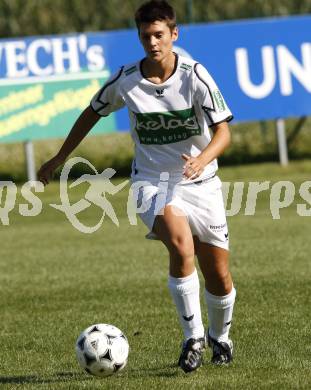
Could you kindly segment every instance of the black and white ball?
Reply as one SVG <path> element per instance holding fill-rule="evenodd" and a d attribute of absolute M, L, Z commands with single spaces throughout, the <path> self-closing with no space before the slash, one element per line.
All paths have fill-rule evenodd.
<path fill-rule="evenodd" d="M 127 339 L 121 330 L 112 325 L 106 324 L 96 324 L 89 327 L 82 332 L 78 338 L 76 344 L 76 356 L 81 367 L 88 373 L 95 376 L 103 377 L 111 375 L 121 370 L 126 366 L 129 350 L 129 345 Z"/>

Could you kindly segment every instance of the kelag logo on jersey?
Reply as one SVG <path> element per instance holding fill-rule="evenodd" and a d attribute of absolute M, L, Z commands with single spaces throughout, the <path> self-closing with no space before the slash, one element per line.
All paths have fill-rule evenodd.
<path fill-rule="evenodd" d="M 136 130 L 141 144 L 167 144 L 182 141 L 196 135 L 201 135 L 201 129 L 195 114 L 194 107 L 184 110 L 163 112 L 159 113 L 134 113 L 136 120 Z"/>

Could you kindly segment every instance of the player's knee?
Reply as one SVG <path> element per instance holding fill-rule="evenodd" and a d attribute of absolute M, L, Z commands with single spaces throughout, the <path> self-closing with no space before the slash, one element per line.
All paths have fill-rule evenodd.
<path fill-rule="evenodd" d="M 182 261 L 192 260 L 194 257 L 194 248 L 193 243 L 189 240 L 181 236 L 177 236 L 170 239 L 169 250 L 171 256 Z"/>
<path fill-rule="evenodd" d="M 231 275 L 229 271 L 227 270 L 214 270 L 209 270 L 208 274 L 204 274 L 205 280 L 205 285 L 208 291 L 213 294 L 219 296 L 223 296 L 229 294 L 232 290 L 233 285 Z"/>
<path fill-rule="evenodd" d="M 230 278 L 230 273 L 228 268 L 224 267 L 222 268 L 216 268 L 214 272 L 214 276 L 218 279 L 225 282 L 227 280 Z"/>
<path fill-rule="evenodd" d="M 229 271 L 229 269 L 224 267 L 225 268 L 216 268 L 213 270 L 215 271 L 210 274 L 210 278 L 211 278 L 220 286 L 226 291 L 230 292 L 232 288 L 232 282 L 231 275 Z"/>

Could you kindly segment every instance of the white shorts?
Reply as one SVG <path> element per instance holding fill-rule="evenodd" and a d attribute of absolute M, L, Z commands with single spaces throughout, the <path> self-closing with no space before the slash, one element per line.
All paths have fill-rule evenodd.
<path fill-rule="evenodd" d="M 158 186 L 145 182 L 136 182 L 137 188 L 136 197 L 134 196 L 137 212 L 142 220 L 151 232 L 145 238 L 152 239 L 157 239 L 157 236 L 152 231 L 153 226 L 156 216 L 163 214 L 164 207 L 168 205 L 177 207 L 175 208 L 176 215 L 182 215 L 187 217 L 191 231 L 193 236 L 197 236 L 200 241 L 228 250 L 229 246 L 228 227 L 227 228 L 226 216 L 221 188 L 222 184 L 219 178 L 216 176 L 198 183 L 181 184 L 173 184 L 165 182 L 160 182 Z"/>

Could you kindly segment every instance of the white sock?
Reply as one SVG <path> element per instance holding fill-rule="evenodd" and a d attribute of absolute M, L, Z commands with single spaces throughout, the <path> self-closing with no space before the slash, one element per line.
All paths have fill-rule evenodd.
<path fill-rule="evenodd" d="M 197 272 L 196 270 L 190 275 L 183 278 L 175 278 L 170 275 L 168 285 L 172 296 L 176 306 L 180 321 L 184 334 L 185 339 L 204 337 L 204 328 L 201 317 L 200 298 L 199 292 L 200 286 Z"/>
<path fill-rule="evenodd" d="M 208 311 L 209 329 L 209 333 L 212 338 L 218 341 L 227 341 L 229 337 L 229 332 L 231 325 L 234 304 L 236 295 L 236 291 L 233 286 L 231 291 L 228 295 L 222 296 L 217 296 L 213 295 L 206 290 L 205 289 L 205 294 Z"/>

